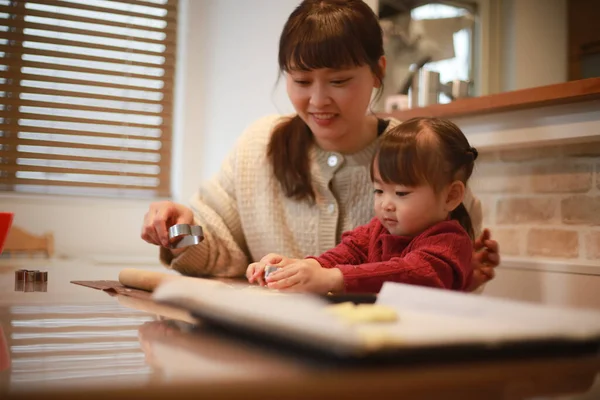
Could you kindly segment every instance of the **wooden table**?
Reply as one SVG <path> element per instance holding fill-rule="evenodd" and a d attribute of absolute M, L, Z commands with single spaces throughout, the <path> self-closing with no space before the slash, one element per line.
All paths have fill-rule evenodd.
<path fill-rule="evenodd" d="M 30 398 L 69 399 L 84 395 L 86 399 L 128 399 L 139 396 L 148 399 L 247 398 L 274 399 L 293 398 L 304 399 L 371 398 L 518 399 L 524 397 L 578 393 L 574 398 L 600 398 L 600 385 L 593 383 L 600 370 L 600 356 L 545 357 L 536 359 L 465 361 L 407 362 L 391 365 L 344 365 L 253 340 L 230 336 L 194 320 L 184 312 L 130 297 L 112 297 L 100 291 L 71 284 L 71 280 L 116 279 L 120 267 L 94 266 L 75 262 L 11 261 L 3 260 L 0 264 L 0 324 L 3 330 L 0 353 L 0 398 Z M 48 270 L 49 279 L 46 292 L 15 291 L 14 271 L 20 268 Z"/>

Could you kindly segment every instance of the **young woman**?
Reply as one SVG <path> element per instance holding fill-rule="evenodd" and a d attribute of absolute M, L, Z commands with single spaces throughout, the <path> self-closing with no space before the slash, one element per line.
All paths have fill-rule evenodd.
<path fill-rule="evenodd" d="M 270 251 L 298 258 L 323 252 L 338 245 L 342 233 L 368 222 L 373 216 L 370 180 L 370 164 L 380 135 L 397 125 L 399 121 L 379 119 L 369 111 L 373 89 L 381 89 L 385 68 L 381 28 L 373 11 L 362 0 L 305 0 L 292 12 L 281 33 L 279 48 L 279 67 L 286 80 L 287 92 L 296 112 L 294 116 L 271 116 L 258 120 L 245 131 L 215 177 L 202 185 L 188 207 L 171 202 L 152 203 L 145 217 L 141 236 L 145 241 L 161 246 L 161 261 L 185 275 L 243 276 L 249 263 L 262 258 Z M 473 289 L 493 277 L 493 267 L 499 263 L 497 243 L 485 232 L 475 243 Z M 169 249 L 167 228 L 176 223 L 200 224 L 204 229 L 205 239 L 201 244 L 179 250 Z M 481 229 L 481 205 L 467 192 L 465 202 L 478 236 Z"/>

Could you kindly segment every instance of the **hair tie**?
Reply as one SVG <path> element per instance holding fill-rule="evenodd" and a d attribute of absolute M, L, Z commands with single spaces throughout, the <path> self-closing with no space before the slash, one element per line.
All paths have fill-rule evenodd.
<path fill-rule="evenodd" d="M 468 151 L 468 152 L 472 153 L 473 157 L 474 162 L 476 160 L 478 156 L 478 152 L 476 148 L 472 147 L 470 147 Z"/>

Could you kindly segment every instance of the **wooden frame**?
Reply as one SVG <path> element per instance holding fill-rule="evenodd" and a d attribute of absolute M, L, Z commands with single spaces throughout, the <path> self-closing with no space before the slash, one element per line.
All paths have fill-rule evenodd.
<path fill-rule="evenodd" d="M 7 237 L 2 254 L 11 258 L 15 255 L 22 254 L 33 256 L 37 254 L 42 254 L 47 258 L 51 258 L 54 253 L 54 237 L 52 233 L 46 233 L 40 236 L 34 235 L 20 228 L 13 225 Z"/>

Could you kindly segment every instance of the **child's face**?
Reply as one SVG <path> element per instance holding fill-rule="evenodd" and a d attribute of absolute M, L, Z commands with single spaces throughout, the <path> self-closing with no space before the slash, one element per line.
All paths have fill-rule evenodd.
<path fill-rule="evenodd" d="M 428 185 L 423 185 L 415 187 L 408 187 L 392 183 L 388 184 L 383 182 L 380 177 L 378 171 L 374 171 L 374 209 L 377 217 L 392 235 L 416 236 L 431 226 L 446 219 L 448 215 L 443 195 L 436 195 L 432 187 Z"/>

